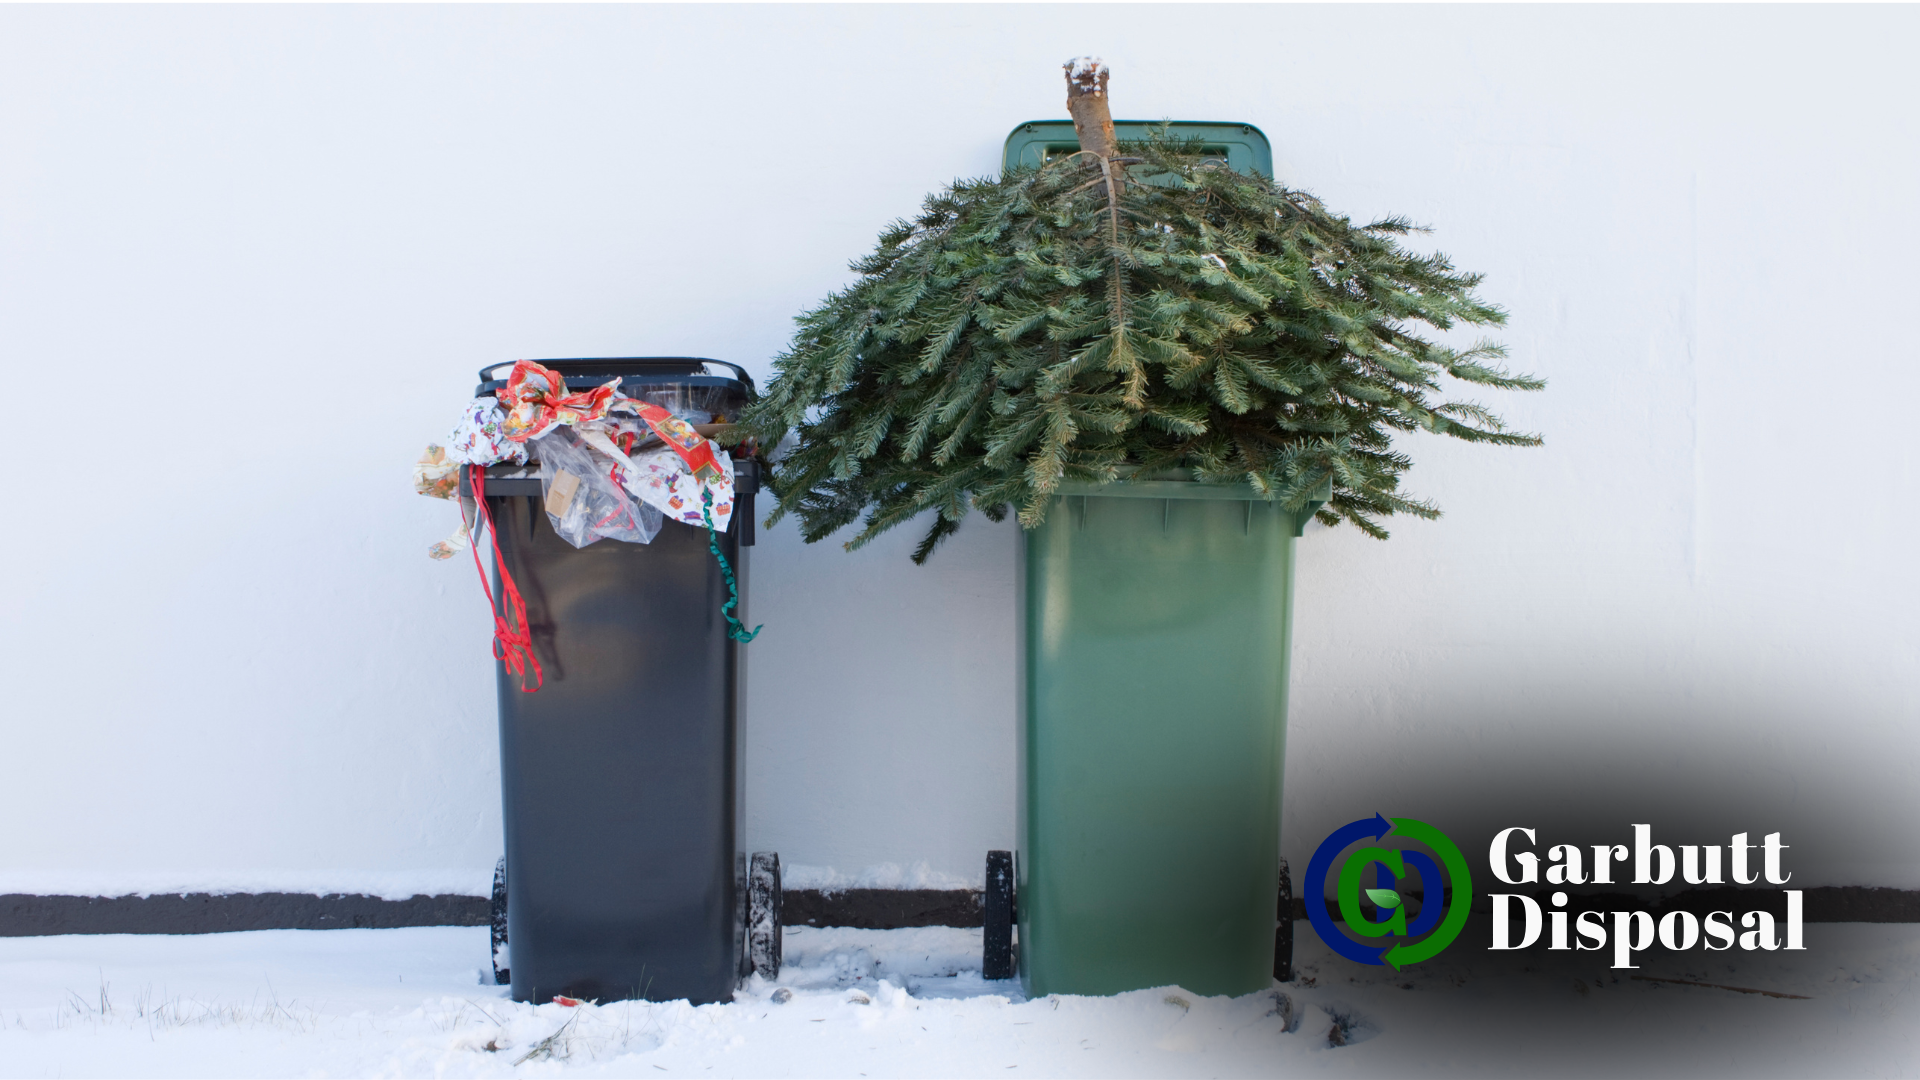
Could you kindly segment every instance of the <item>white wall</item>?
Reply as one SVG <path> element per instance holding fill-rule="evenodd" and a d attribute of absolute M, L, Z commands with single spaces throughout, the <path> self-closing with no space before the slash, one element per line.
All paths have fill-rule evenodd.
<path fill-rule="evenodd" d="M 1 671 L 7 688 L 0 891 L 188 887 L 479 888 L 500 846 L 488 622 L 471 565 L 425 559 L 452 514 L 409 490 L 407 465 L 449 425 L 481 364 L 527 356 L 696 353 L 735 360 L 764 377 L 797 312 L 843 282 L 880 227 L 951 177 L 995 172 L 1001 138 L 1019 120 L 1063 115 L 1059 61 L 1089 51 L 1109 59 L 1122 116 L 1249 120 L 1269 133 L 1283 178 L 1356 217 L 1401 212 L 1439 227 L 1432 243 L 1487 276 L 1484 294 L 1509 308 L 1515 365 L 1553 380 L 1543 395 L 1484 397 L 1547 446 L 1502 452 L 1415 439 L 1412 487 L 1447 507 L 1439 523 L 1399 522 L 1389 544 L 1317 528 L 1302 542 L 1285 844 L 1299 859 L 1335 824 L 1374 812 L 1489 822 L 1604 807 L 1603 819 L 1794 832 L 1802 880 L 1916 886 L 1916 717 L 1913 398 L 1917 162 L 1913 8 L 1254 7 L 593 8 L 0 7 L 0 337 L 13 446 Z M 974 522 L 925 570 L 906 562 L 907 532 L 853 556 L 776 529 L 755 552 L 748 836 L 798 863 L 851 870 L 891 860 L 966 878 L 1013 835 L 1013 530 Z"/>

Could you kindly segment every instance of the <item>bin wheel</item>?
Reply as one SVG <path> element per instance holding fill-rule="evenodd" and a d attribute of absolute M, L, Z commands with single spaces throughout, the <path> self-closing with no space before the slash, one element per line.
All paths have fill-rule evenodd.
<path fill-rule="evenodd" d="M 1289 867 L 1285 858 L 1279 861 L 1279 879 L 1273 976 L 1279 982 L 1288 982 L 1293 980 L 1293 953 L 1294 939 L 1293 893 Z"/>
<path fill-rule="evenodd" d="M 983 979 L 1006 979 L 1015 976 L 1016 963 L 1013 930 L 1016 918 L 1014 856 L 1009 850 L 991 850 L 987 855 L 983 911 Z"/>
<path fill-rule="evenodd" d="M 779 856 L 774 852 L 762 852 L 751 855 L 748 891 L 748 947 L 751 969 L 770 981 L 777 979 L 782 965 L 782 934 L 781 925 L 783 894 Z"/>
<path fill-rule="evenodd" d="M 491 948 L 491 963 L 495 985 L 511 985 L 508 945 L 506 861 L 504 857 L 498 861 L 494 875 L 490 902 Z"/>

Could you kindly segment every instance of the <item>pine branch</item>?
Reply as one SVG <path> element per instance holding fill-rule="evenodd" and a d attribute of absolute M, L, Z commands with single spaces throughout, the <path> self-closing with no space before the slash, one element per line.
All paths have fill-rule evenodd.
<path fill-rule="evenodd" d="M 1123 466 L 1185 469 L 1200 482 L 1243 483 L 1294 511 L 1330 480 L 1334 497 L 1316 516 L 1385 539 L 1383 520 L 1397 514 L 1437 517 L 1436 506 L 1398 492 L 1411 460 L 1393 448 L 1402 433 L 1424 432 L 1491 445 L 1538 445 L 1538 435 L 1513 432 L 1482 403 L 1447 398 L 1448 381 L 1498 390 L 1540 390 L 1543 380 L 1503 369 L 1504 348 L 1491 341 L 1456 350 L 1423 338 L 1424 331 L 1505 323 L 1505 312 L 1474 295 L 1481 277 L 1456 269 L 1444 255 L 1407 252 L 1396 239 L 1421 229 L 1396 216 L 1357 226 L 1305 193 L 1220 167 L 1164 127 L 1136 145 L 1101 139 L 1106 73 L 1086 64 L 1069 70 L 1085 152 L 1044 166 L 1014 168 L 998 179 L 963 180 L 927 199 L 917 217 L 889 224 L 873 253 L 852 263 L 860 279 L 802 316 L 766 393 L 739 421 L 769 446 L 793 432 L 799 445 L 770 478 L 779 503 L 770 521 L 795 512 L 809 542 L 863 520 L 850 548 L 920 515 L 935 515 L 913 558 L 924 561 L 972 509 L 1031 528 L 1043 521 L 1061 482 L 1117 482 Z"/>

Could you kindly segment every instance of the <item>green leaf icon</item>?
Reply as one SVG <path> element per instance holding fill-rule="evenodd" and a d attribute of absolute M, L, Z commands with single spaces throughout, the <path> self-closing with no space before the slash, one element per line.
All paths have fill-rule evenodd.
<path fill-rule="evenodd" d="M 1395 890 L 1388 889 L 1370 888 L 1365 890 L 1367 896 L 1378 907 L 1384 909 L 1391 909 L 1399 906 L 1401 899 Z"/>

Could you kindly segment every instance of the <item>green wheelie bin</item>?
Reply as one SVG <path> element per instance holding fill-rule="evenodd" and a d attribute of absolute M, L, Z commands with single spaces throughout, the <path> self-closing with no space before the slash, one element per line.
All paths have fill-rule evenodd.
<path fill-rule="evenodd" d="M 1062 489 L 1042 526 L 1025 535 L 1020 848 L 1017 859 L 1018 972 L 1026 994 L 1106 994 L 1173 983 L 1201 994 L 1245 995 L 1271 986 L 1280 867 L 1279 838 L 1295 540 L 1326 495 L 1295 512 L 1263 499 L 1249 487 L 1156 480 Z"/>
<path fill-rule="evenodd" d="M 1042 526 L 1024 536 L 1022 717 L 1019 846 L 1014 865 L 1018 933 L 1017 970 L 1026 994 L 1106 994 L 1171 983 L 1202 994 L 1243 994 L 1268 988 L 1274 973 L 1276 907 L 1282 871 L 1279 844 L 1295 539 L 1330 492 L 1291 512 L 1245 487 L 1156 478 L 1098 486 L 1064 486 Z M 1175 122 L 1170 133 L 1196 140 L 1230 168 L 1272 176 L 1272 153 L 1263 132 L 1244 122 Z M 1040 165 L 1079 148 L 1070 120 L 1018 124 L 1006 140 L 1003 166 Z M 1141 139 L 1155 123 L 1115 121 L 1119 139 Z"/>

